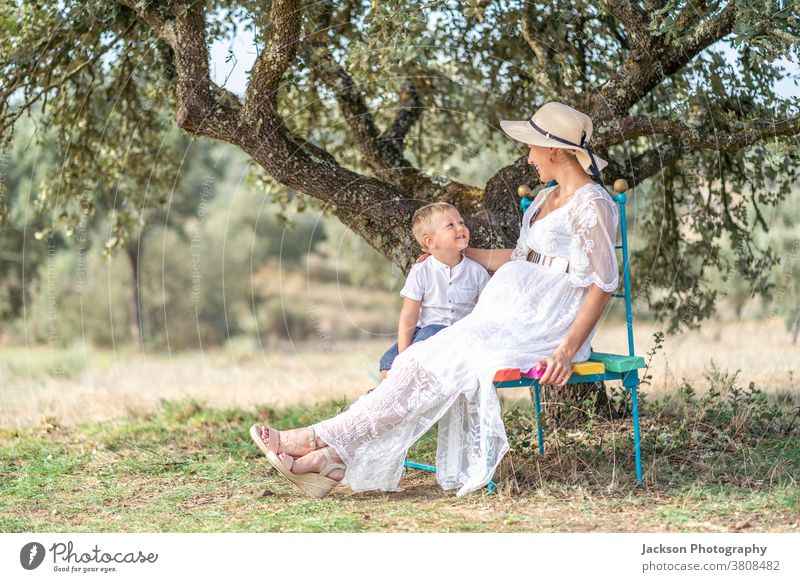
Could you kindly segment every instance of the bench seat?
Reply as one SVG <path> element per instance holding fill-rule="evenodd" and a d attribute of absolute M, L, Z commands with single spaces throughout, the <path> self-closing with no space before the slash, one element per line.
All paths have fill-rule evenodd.
<path fill-rule="evenodd" d="M 625 373 L 646 367 L 644 359 L 639 356 L 631 356 L 596 352 L 592 352 L 587 361 L 572 364 L 572 374 L 567 383 L 571 384 L 611 380 L 621 380 Z M 495 375 L 493 380 L 496 388 L 508 388 L 537 385 L 539 381 L 532 378 L 534 367 L 527 372 L 514 368 L 499 370 Z"/>

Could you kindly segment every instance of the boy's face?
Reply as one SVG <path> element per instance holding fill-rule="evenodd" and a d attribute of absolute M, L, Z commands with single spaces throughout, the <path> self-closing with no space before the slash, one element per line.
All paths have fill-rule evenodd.
<path fill-rule="evenodd" d="M 463 220 L 459 212 L 455 210 L 446 210 L 446 211 L 435 214 L 432 220 L 432 234 L 423 237 L 428 249 L 435 249 L 447 251 L 461 251 L 469 246 L 469 237 L 470 233 Z"/>

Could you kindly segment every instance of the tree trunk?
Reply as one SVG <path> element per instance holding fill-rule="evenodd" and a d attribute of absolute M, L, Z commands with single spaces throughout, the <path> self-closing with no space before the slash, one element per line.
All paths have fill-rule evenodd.
<path fill-rule="evenodd" d="M 140 263 L 139 238 L 132 244 L 126 245 L 126 251 L 131 267 L 131 292 L 130 296 L 131 306 L 131 317 L 130 324 L 131 334 L 134 345 L 140 352 L 144 353 L 144 342 L 140 310 L 140 274 L 139 269 Z"/>

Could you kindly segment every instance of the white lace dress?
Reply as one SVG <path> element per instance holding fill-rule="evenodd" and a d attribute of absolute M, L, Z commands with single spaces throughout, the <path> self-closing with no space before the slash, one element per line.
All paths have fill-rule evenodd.
<path fill-rule="evenodd" d="M 540 191 L 524 215 L 520 236 L 511 261 L 501 266 L 489 281 L 472 313 L 425 341 L 413 344 L 397 357 L 385 380 L 372 392 L 359 398 L 349 409 L 333 418 L 314 424 L 315 432 L 335 449 L 347 466 L 344 483 L 356 491 L 377 490 L 398 491 L 406 451 L 438 421 L 437 480 L 444 489 L 458 488 L 459 497 L 486 486 L 509 447 L 492 378 L 498 369 L 511 368 L 530 369 L 538 360 L 550 356 L 562 341 L 578 312 L 589 286 L 593 283 L 609 293 L 618 287 L 618 266 L 614 247 L 618 220 L 618 208 L 604 188 L 591 183 L 577 190 L 570 202 L 529 224 L 553 188 Z M 563 257 L 569 261 L 569 272 L 525 260 L 531 250 L 547 256 Z M 572 361 L 585 361 L 589 356 L 592 331 Z"/>

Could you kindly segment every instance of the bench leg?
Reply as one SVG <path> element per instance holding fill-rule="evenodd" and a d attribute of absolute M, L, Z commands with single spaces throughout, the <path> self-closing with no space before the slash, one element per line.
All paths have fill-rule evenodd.
<path fill-rule="evenodd" d="M 404 463 L 404 467 L 411 468 L 419 469 L 432 472 L 436 472 L 436 467 L 432 465 L 428 465 L 406 460 Z"/>
<path fill-rule="evenodd" d="M 536 422 L 537 426 L 538 448 L 540 457 L 544 455 L 544 450 L 543 433 L 540 416 L 541 414 L 540 388 L 537 382 L 534 387 L 535 410 Z"/>
<path fill-rule="evenodd" d="M 634 433 L 635 455 L 637 486 L 643 487 L 641 459 L 640 434 L 638 402 L 638 393 L 637 391 L 639 382 L 638 375 L 638 371 L 634 370 L 626 375 L 623 383 L 630 392 L 632 401 L 633 425 Z"/>

